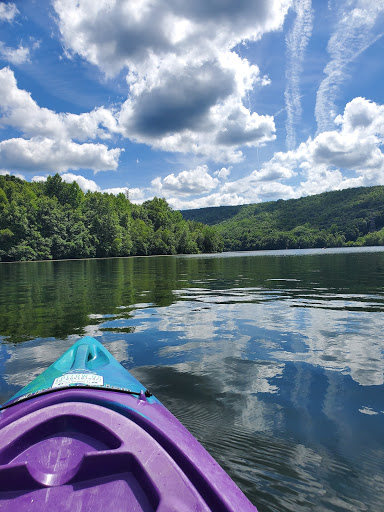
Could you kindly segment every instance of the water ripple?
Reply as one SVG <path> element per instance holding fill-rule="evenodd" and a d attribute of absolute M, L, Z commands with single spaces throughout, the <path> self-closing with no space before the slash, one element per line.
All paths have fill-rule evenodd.
<path fill-rule="evenodd" d="M 383 408 L 384 374 L 383 331 L 384 285 L 384 254 L 382 249 L 327 251 L 298 251 L 149 258 L 118 258 L 111 260 L 52 262 L 0 266 L 0 395 L 5 400 L 48 365 L 82 335 L 95 335 L 112 354 L 160 399 L 208 449 L 262 512 L 362 511 L 381 512 L 384 492 Z"/>

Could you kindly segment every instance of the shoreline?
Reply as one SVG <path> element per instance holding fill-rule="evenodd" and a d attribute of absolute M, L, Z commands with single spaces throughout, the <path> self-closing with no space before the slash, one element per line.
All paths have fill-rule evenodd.
<path fill-rule="evenodd" d="M 186 254 L 182 253 L 176 254 L 142 255 L 118 256 L 103 257 L 81 258 L 51 259 L 36 260 L 0 261 L 0 265 L 7 264 L 42 263 L 69 261 L 111 260 L 125 258 L 144 258 L 167 257 L 194 257 L 198 258 L 207 257 L 234 257 L 238 255 L 245 256 L 267 256 L 310 255 L 344 253 L 380 252 L 384 252 L 384 246 L 356 246 L 346 247 L 341 246 L 339 247 L 315 248 L 281 249 L 273 249 L 241 251 L 227 251 L 212 253 L 192 253 Z"/>

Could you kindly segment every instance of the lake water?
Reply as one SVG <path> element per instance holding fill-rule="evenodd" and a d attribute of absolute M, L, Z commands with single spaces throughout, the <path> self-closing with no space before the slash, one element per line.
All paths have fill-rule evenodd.
<path fill-rule="evenodd" d="M 43 370 L 84 334 L 94 336 L 174 413 L 220 463 L 261 512 L 310 511 L 382 511 L 384 491 L 384 248 L 301 250 L 213 255 L 152 257 L 0 264 L 0 402 L 4 401 Z"/>

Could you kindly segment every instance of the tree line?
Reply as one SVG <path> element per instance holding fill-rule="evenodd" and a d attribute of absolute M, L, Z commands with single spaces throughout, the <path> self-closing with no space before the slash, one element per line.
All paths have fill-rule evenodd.
<path fill-rule="evenodd" d="M 122 193 L 116 195 L 98 192 L 83 192 L 75 181 L 70 184 L 63 181 L 59 174 L 48 176 L 45 182 L 28 182 L 10 175 L 0 176 L 0 261 L 14 261 L 121 256 L 220 252 L 223 248 L 223 239 L 215 228 L 196 221 L 186 221 L 180 212 L 172 210 L 165 199 L 156 198 L 146 201 L 141 205 L 134 204 Z"/>
<path fill-rule="evenodd" d="M 246 205 L 208 208 L 183 212 L 183 218 L 207 223 L 215 227 L 224 238 L 224 251 L 331 247 L 384 245 L 384 186 L 374 186 L 334 191 L 301 198 Z"/>

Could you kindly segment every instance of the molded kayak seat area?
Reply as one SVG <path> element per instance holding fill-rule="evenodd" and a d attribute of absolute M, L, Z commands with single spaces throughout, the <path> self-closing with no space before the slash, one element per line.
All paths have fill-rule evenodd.
<path fill-rule="evenodd" d="M 45 407 L 44 412 L 36 411 L 21 418 L 3 429 L 0 442 L 0 509 L 8 504 L 10 510 L 25 510 L 38 509 L 43 505 L 56 504 L 58 500 L 64 505 L 62 510 L 102 510 L 131 511 L 173 511 L 209 510 L 202 498 L 163 448 L 144 430 L 131 420 L 98 405 L 78 402 L 68 402 Z"/>
<path fill-rule="evenodd" d="M 95 339 L 87 337 L 77 342 L 39 376 L 19 391 L 0 408 L 0 510 L 21 512 L 27 511 L 158 512 L 258 512 L 231 479 L 186 428 L 148 391 Z"/>

